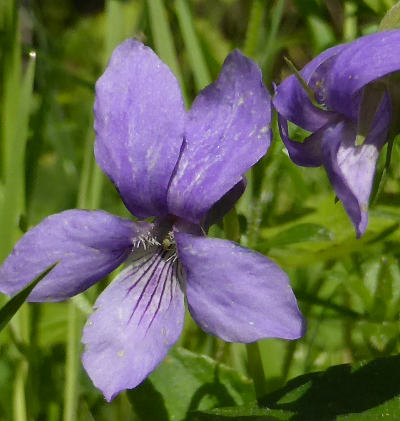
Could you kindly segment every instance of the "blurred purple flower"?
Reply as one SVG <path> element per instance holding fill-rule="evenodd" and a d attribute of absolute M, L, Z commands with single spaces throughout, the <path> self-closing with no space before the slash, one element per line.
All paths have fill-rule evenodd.
<path fill-rule="evenodd" d="M 95 122 L 96 138 L 95 150 L 96 160 L 118 189 L 127 208 L 140 219 L 155 217 L 154 223 L 135 222 L 98 211 L 70 210 L 48 217 L 20 240 L 0 270 L 0 290 L 13 295 L 57 259 L 62 261 L 32 292 L 30 301 L 63 300 L 85 290 L 126 261 L 126 266 L 100 296 L 95 305 L 96 310 L 87 322 L 83 335 L 84 348 L 83 363 L 90 377 L 109 401 L 121 391 L 137 386 L 154 370 L 181 334 L 184 317 L 184 292 L 192 316 L 204 330 L 227 341 L 249 342 L 268 337 L 295 339 L 304 334 L 304 323 L 286 274 L 275 264 L 262 255 L 225 240 L 204 237 L 204 231 L 233 206 L 245 189 L 243 174 L 265 154 L 270 144 L 271 98 L 263 85 L 260 69 L 238 51 L 231 52 L 225 62 L 218 80 L 200 93 L 189 112 L 185 111 L 178 83 L 168 67 L 149 49 L 131 38 L 116 48 L 105 73 L 96 84 Z"/>
<path fill-rule="evenodd" d="M 368 220 L 368 205 L 379 152 L 387 140 L 392 118 L 391 103 L 387 81 L 383 78 L 389 74 L 400 70 L 400 57 L 396 48 L 400 43 L 400 31 L 394 30 L 375 34 L 363 37 L 351 43 L 330 48 L 318 56 L 304 67 L 300 73 L 304 81 L 313 92 L 316 103 L 312 103 L 309 96 L 295 75 L 288 77 L 277 89 L 273 104 L 277 110 L 281 136 L 294 163 L 303 166 L 324 166 L 337 196 L 342 202 L 353 224 L 359 237 L 365 232 Z M 288 121 L 312 133 L 303 143 L 290 140 L 288 132 Z"/>

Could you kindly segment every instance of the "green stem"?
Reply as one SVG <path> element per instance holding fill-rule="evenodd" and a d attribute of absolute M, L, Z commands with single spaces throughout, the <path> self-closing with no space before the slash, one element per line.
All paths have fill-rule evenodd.
<path fill-rule="evenodd" d="M 261 398 L 266 395 L 265 375 L 258 343 L 254 342 L 246 345 L 247 357 L 248 372 L 253 380 L 257 401 L 260 403 Z"/>
<path fill-rule="evenodd" d="M 66 374 L 64 402 L 65 402 L 64 413 L 64 421 L 76 421 L 77 417 L 78 398 L 79 394 L 78 385 L 80 357 L 80 340 L 82 320 L 81 314 L 72 301 L 70 301 L 68 309 L 68 335 L 66 353 Z"/>
<path fill-rule="evenodd" d="M 150 21 L 150 25 L 154 44 L 157 53 L 164 62 L 168 65 L 179 81 L 181 86 L 182 94 L 186 104 L 188 103 L 187 97 L 184 86 L 184 80 L 181 73 L 175 49 L 173 38 L 163 0 L 147 0 Z"/>
<path fill-rule="evenodd" d="M 187 0 L 175 0 L 175 8 L 177 15 L 186 49 L 193 73 L 195 83 L 197 90 L 201 90 L 207 85 L 211 83 L 211 78 L 198 38 L 194 26 Z"/>
<path fill-rule="evenodd" d="M 250 16 L 247 28 L 246 39 L 244 49 L 244 54 L 250 57 L 254 57 L 258 41 L 260 30 L 262 25 L 265 5 L 265 0 L 254 0 L 251 7 Z"/>
<path fill-rule="evenodd" d="M 355 39 L 357 35 L 357 4 L 352 1 L 346 1 L 344 4 L 344 11 L 343 34 L 343 41 L 351 41 Z"/>
<path fill-rule="evenodd" d="M 273 66 L 274 60 L 279 50 L 280 46 L 278 34 L 279 28 L 282 20 L 285 3 L 285 0 L 277 0 L 275 5 L 272 11 L 270 21 L 270 31 L 269 29 L 267 40 L 265 44 L 265 48 L 261 64 L 263 71 L 264 80 L 269 84 L 271 81 L 271 73 Z"/>
<path fill-rule="evenodd" d="M 27 361 L 22 360 L 18 362 L 16 371 L 14 385 L 13 404 L 14 412 L 13 416 L 15 421 L 28 421 L 27 414 L 25 396 L 25 383 L 28 367 Z"/>

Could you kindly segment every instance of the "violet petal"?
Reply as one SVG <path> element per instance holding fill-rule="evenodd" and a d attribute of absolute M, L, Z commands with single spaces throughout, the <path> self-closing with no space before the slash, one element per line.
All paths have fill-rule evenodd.
<path fill-rule="evenodd" d="M 335 117 L 333 113 L 319 108 L 312 104 L 306 92 L 297 79 L 295 75 L 291 75 L 282 82 L 276 89 L 276 94 L 273 100 L 273 104 L 279 114 L 290 121 L 302 128 L 309 131 L 316 131 L 325 125 Z M 300 73 L 308 85 L 315 71 L 322 65 L 347 47 L 346 45 L 340 45 L 327 50 L 315 58 L 302 69 Z M 321 74 L 321 78 L 324 76 Z"/>
<path fill-rule="evenodd" d="M 380 150 L 387 138 L 391 116 L 390 104 L 387 95 L 377 113 L 371 131 L 362 146 L 356 146 L 355 141 L 357 130 L 357 124 L 344 120 L 339 121 L 336 125 L 329 127 L 323 135 L 322 147 L 325 167 L 332 185 L 338 197 L 341 201 L 356 229 L 358 238 L 365 232 L 368 220 L 368 204 L 374 177 L 376 165 Z"/>
<path fill-rule="evenodd" d="M 303 143 L 294 141 L 289 137 L 287 120 L 282 116 L 278 114 L 278 125 L 281 137 L 288 151 L 290 157 L 293 162 L 298 165 L 308 167 L 317 167 L 322 165 L 321 140 L 321 136 L 320 134 L 322 129 L 311 135 L 302 142 Z M 328 125 L 331 124 L 329 121 Z"/>
<path fill-rule="evenodd" d="M 103 393 L 108 402 L 123 390 L 133 388 L 140 384 L 157 366 L 180 335 L 183 327 L 184 313 L 184 296 L 178 280 L 180 268 L 178 261 L 165 260 L 163 256 L 165 252 L 161 249 L 157 249 L 155 253 L 145 255 L 130 263 L 104 291 L 97 300 L 95 305 L 97 309 L 89 319 L 84 329 L 82 342 L 86 345 L 83 357 L 83 364 L 93 382 Z"/>
<path fill-rule="evenodd" d="M 326 103 L 329 109 L 339 112 L 351 118 L 352 103 L 355 94 L 363 87 L 369 83 L 393 72 L 400 70 L 400 56 L 395 46 L 400 43 L 400 30 L 393 30 L 391 31 L 385 31 L 362 37 L 351 43 L 338 55 L 323 83 L 327 94 Z"/>
<path fill-rule="evenodd" d="M 69 210 L 48 217 L 24 235 L 15 246 L 13 251 L 4 262 L 0 269 L 0 291 L 9 295 L 13 295 L 22 289 L 37 276 L 56 261 L 61 261 L 33 290 L 28 301 L 54 301 L 63 300 L 85 290 L 119 266 L 129 255 L 132 245 L 132 241 L 149 230 L 150 224 L 144 223 L 137 223 L 111 215 L 102 211 Z"/>
<path fill-rule="evenodd" d="M 170 70 L 155 54 L 151 49 L 134 39 L 129 39 L 116 48 L 105 72 L 96 84 L 95 125 L 96 134 L 95 153 L 97 162 L 117 187 L 126 206 L 134 215 L 142 219 L 151 216 L 163 216 L 167 213 L 166 198 L 169 181 L 179 156 L 183 138 L 185 111 L 178 81 Z"/>
<path fill-rule="evenodd" d="M 187 279 L 186 290 L 189 309 L 195 321 L 207 332 L 229 342 L 251 342 L 264 338 L 296 339 L 302 336 L 305 330 L 305 322 L 299 310 L 287 276 L 277 265 L 264 256 L 226 240 L 199 237 L 182 233 L 175 233 L 179 256 L 186 271 Z"/>
<path fill-rule="evenodd" d="M 168 204 L 170 213 L 189 220 L 194 223 L 199 223 L 204 215 L 218 200 L 241 180 L 243 174 L 265 154 L 270 144 L 271 138 L 270 124 L 271 120 L 271 98 L 263 84 L 261 72 L 257 65 L 236 49 L 226 59 L 218 79 L 200 93 L 194 102 L 186 120 L 184 147 L 168 193 Z"/>

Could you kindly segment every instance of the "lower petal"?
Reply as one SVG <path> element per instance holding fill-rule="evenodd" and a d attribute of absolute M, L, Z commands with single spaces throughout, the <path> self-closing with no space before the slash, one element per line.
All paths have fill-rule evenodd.
<path fill-rule="evenodd" d="M 61 261 L 33 290 L 28 301 L 52 301 L 63 300 L 85 290 L 118 267 L 129 255 L 134 240 L 149 230 L 150 224 L 144 223 L 136 223 L 127 219 L 120 218 L 101 211 L 70 210 L 50 216 L 25 234 L 18 242 L 11 253 L 0 268 L 0 292 L 13 296 L 47 268 L 56 262 Z"/>
<path fill-rule="evenodd" d="M 95 305 L 97 309 L 87 322 L 83 335 L 83 342 L 86 346 L 83 356 L 83 364 L 93 382 L 103 393 L 109 402 L 122 390 L 133 388 L 140 384 L 157 366 L 165 356 L 171 346 L 177 341 L 183 328 L 184 312 L 184 296 L 179 282 L 181 268 L 179 263 L 169 251 L 158 248 L 151 254 L 148 253 L 129 264 L 100 296 Z"/>
<path fill-rule="evenodd" d="M 277 265 L 264 256 L 229 241 L 195 236 L 182 233 L 175 233 L 179 255 L 186 272 L 187 278 L 186 290 L 189 309 L 196 322 L 207 332 L 217 336 L 228 342 L 252 342 L 264 338 L 298 339 L 305 333 L 305 322 L 299 310 L 287 276 Z"/>

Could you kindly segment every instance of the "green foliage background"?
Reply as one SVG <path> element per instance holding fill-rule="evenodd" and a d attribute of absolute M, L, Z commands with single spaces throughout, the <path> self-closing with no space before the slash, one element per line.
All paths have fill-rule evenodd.
<path fill-rule="evenodd" d="M 123 393 L 108 405 L 90 382 L 80 363 L 80 333 L 93 303 L 109 279 L 68 302 L 52 304 L 25 304 L 0 336 L 0 420 L 86 421 L 95 420 L 277 420 L 353 420 L 400 419 L 399 313 L 400 309 L 400 201 L 399 146 L 395 143 L 390 170 L 383 172 L 385 150 L 377 171 L 384 177 L 371 204 L 369 228 L 362 239 L 358 240 L 341 204 L 337 202 L 323 170 L 297 167 L 290 162 L 275 126 L 275 140 L 269 152 L 248 175 L 249 185 L 234 214 L 212 229 L 211 236 L 234 238 L 274 259 L 289 275 L 302 310 L 308 321 L 308 334 L 300 341 L 265 340 L 256 345 L 227 344 L 202 332 L 188 316 L 182 338 L 160 367 L 138 389 Z M 93 160 L 93 118 L 94 84 L 104 69 L 114 47 L 127 37 L 136 37 L 152 47 L 173 70 L 180 81 L 188 107 L 198 91 L 216 78 L 226 55 L 236 47 L 259 63 L 268 89 L 291 73 L 282 57 L 287 56 L 299 68 L 328 47 L 377 31 L 384 14 L 396 3 L 391 0 L 170 0 L 91 1 L 65 0 L 1 0 L 0 5 L 0 99 L 0 262 L 6 257 L 21 234 L 48 215 L 70 208 L 104 209 L 118 215 L 129 216 L 111 183 L 103 176 Z M 264 395 L 257 406 L 252 379 Z M 267 378 L 264 386 L 262 378 L 261 366 Z M 293 136 L 303 135 L 293 128 Z M 8 299 L 0 296 L 0 305 Z"/>

